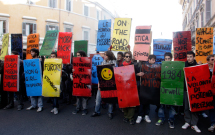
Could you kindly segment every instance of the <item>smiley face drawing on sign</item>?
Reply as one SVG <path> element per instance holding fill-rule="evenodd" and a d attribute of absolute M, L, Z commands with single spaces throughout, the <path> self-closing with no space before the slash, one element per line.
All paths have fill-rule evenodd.
<path fill-rule="evenodd" d="M 103 70 L 102 68 L 101 75 L 104 80 L 108 80 L 112 79 L 113 73 L 111 70 L 112 69 L 106 68 L 104 68 Z"/>

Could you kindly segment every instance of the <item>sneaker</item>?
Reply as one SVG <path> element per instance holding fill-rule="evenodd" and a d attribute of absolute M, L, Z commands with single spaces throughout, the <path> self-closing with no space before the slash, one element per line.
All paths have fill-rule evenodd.
<path fill-rule="evenodd" d="M 213 132 L 214 132 L 215 126 L 215 125 L 212 125 L 212 126 L 208 128 L 208 131 Z"/>
<path fill-rule="evenodd" d="M 148 115 L 147 116 L 146 114 L 144 119 L 147 123 L 151 123 L 151 121 Z"/>
<path fill-rule="evenodd" d="M 140 123 L 142 120 L 142 116 L 138 116 L 136 120 L 136 123 Z"/>
<path fill-rule="evenodd" d="M 40 112 L 44 109 L 42 107 L 38 107 L 37 112 Z"/>
<path fill-rule="evenodd" d="M 86 111 L 88 110 L 83 110 L 82 113 L 83 117 L 85 114 L 86 116 L 88 112 Z"/>
<path fill-rule="evenodd" d="M 163 124 L 165 122 L 161 119 L 159 119 L 156 123 L 155 125 L 159 126 Z"/>
<path fill-rule="evenodd" d="M 14 105 L 8 104 L 10 105 L 7 105 L 4 109 L 4 110 L 14 108 Z"/>
<path fill-rule="evenodd" d="M 134 125 L 135 123 L 134 119 L 131 119 L 130 121 L 130 125 Z"/>
<path fill-rule="evenodd" d="M 123 118 L 123 122 L 127 123 L 128 121 L 129 123 L 129 119 L 125 118 Z"/>
<path fill-rule="evenodd" d="M 190 125 L 187 123 L 185 123 L 182 127 L 182 129 L 187 129 Z"/>
<path fill-rule="evenodd" d="M 169 120 L 168 122 L 169 124 L 169 128 L 174 128 L 174 122 Z"/>
<path fill-rule="evenodd" d="M 25 109 L 28 110 L 32 110 L 36 108 L 32 106 L 31 106 Z"/>
<path fill-rule="evenodd" d="M 100 113 L 98 113 L 94 112 L 91 116 L 92 117 L 100 116 Z"/>
<path fill-rule="evenodd" d="M 207 115 L 203 112 L 202 115 L 205 119 L 206 118 L 209 116 Z"/>
<path fill-rule="evenodd" d="M 55 115 L 58 114 L 58 108 L 54 108 L 53 111 Z"/>
<path fill-rule="evenodd" d="M 111 113 L 109 113 L 108 116 L 110 120 L 113 119 L 113 114 Z"/>
<path fill-rule="evenodd" d="M 198 133 L 201 133 L 201 131 L 195 124 L 194 126 L 190 127 Z"/>
<path fill-rule="evenodd" d="M 79 112 L 80 110 L 77 109 L 72 112 L 74 114 L 80 113 Z"/>
<path fill-rule="evenodd" d="M 19 111 L 23 109 L 23 105 L 18 105 L 17 108 L 18 112 Z"/>
<path fill-rule="evenodd" d="M 54 111 L 54 109 L 53 109 L 49 112 L 53 113 Z"/>

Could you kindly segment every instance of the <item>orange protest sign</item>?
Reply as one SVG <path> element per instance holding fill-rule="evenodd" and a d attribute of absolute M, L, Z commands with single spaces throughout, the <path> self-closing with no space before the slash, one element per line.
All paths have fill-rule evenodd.
<path fill-rule="evenodd" d="M 213 28 L 211 27 L 207 28 L 197 28 L 196 31 L 196 59 L 197 62 L 202 61 L 200 62 L 205 63 L 207 62 L 206 60 L 207 56 L 213 54 Z"/>
<path fill-rule="evenodd" d="M 133 53 L 135 60 L 140 60 L 147 61 L 148 59 L 150 49 L 150 45 L 136 45 L 135 44 Z"/>
<path fill-rule="evenodd" d="M 142 44 L 146 44 L 150 45 L 151 41 L 151 26 L 138 26 L 136 27 L 135 38 L 135 45 Z"/>
<path fill-rule="evenodd" d="M 27 48 L 26 55 L 26 59 L 32 59 L 31 52 L 29 51 L 33 48 L 35 48 L 39 50 L 39 33 L 36 33 L 28 35 L 27 40 Z"/>

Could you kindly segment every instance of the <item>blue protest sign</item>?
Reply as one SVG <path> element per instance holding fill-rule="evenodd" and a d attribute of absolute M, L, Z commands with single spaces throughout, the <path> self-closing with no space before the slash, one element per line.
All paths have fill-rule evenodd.
<path fill-rule="evenodd" d="M 97 70 L 96 66 L 99 65 L 101 65 L 102 61 L 103 63 L 103 58 L 98 54 L 97 54 L 93 56 L 92 61 L 92 79 L 91 77 L 92 83 L 97 84 L 98 84 Z"/>
<path fill-rule="evenodd" d="M 39 59 L 30 59 L 28 60 L 24 60 L 24 70 L 25 76 L 26 88 L 27 96 L 41 96 L 42 94 L 42 79 L 41 64 Z"/>
<path fill-rule="evenodd" d="M 99 20 L 98 26 L 97 39 L 97 51 L 107 51 L 110 46 L 111 30 L 111 20 Z"/>
<path fill-rule="evenodd" d="M 172 40 L 170 39 L 154 39 L 153 42 L 153 54 L 156 55 L 156 62 L 159 64 L 161 64 L 162 61 L 164 61 L 164 55 L 166 52 L 170 52 L 171 53 L 172 44 Z"/>
<path fill-rule="evenodd" d="M 23 49 L 22 38 L 22 34 L 11 34 L 11 52 L 14 51 L 18 52 L 20 56 L 20 59 L 23 59 Z"/>

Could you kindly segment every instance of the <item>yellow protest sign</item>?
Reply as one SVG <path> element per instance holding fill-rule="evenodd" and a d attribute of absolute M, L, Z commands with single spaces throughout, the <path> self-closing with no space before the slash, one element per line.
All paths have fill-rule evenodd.
<path fill-rule="evenodd" d="M 7 54 L 8 56 L 8 51 L 9 37 L 9 33 L 5 34 L 4 34 L 3 38 L 2 42 L 3 40 L 2 45 L 1 53 L 0 58 L 0 59 L 4 60 L 4 58 Z"/>
<path fill-rule="evenodd" d="M 207 59 L 206 61 L 207 56 L 213 54 L 213 27 L 209 27 L 207 28 L 196 28 L 196 53 L 195 51 L 196 56 L 196 60 L 197 62 L 201 61 L 203 63 L 207 63 Z"/>
<path fill-rule="evenodd" d="M 60 85 L 62 69 L 62 59 L 57 59 L 58 58 L 54 59 L 45 59 L 44 66 L 43 83 L 42 91 L 42 95 L 45 97 L 60 97 Z"/>
<path fill-rule="evenodd" d="M 130 36 L 131 22 L 131 18 L 115 18 L 113 34 L 112 45 L 112 51 L 127 51 L 127 47 L 129 44 Z"/>

